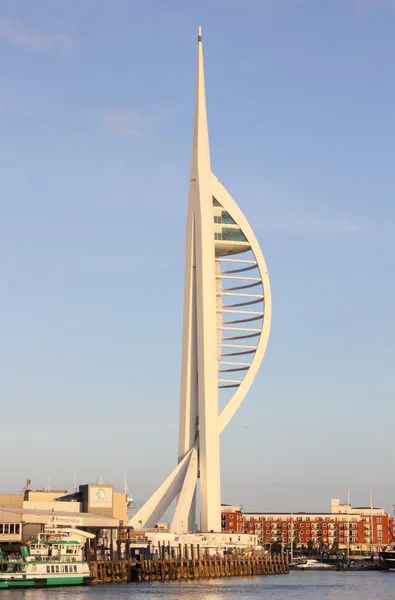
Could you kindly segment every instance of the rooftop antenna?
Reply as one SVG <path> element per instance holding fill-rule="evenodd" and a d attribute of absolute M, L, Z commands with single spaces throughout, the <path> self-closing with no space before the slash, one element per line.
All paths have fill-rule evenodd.
<path fill-rule="evenodd" d="M 77 491 L 76 476 L 74 473 L 73 478 L 73 493 L 76 493 Z"/>
<path fill-rule="evenodd" d="M 370 489 L 370 513 L 371 511 L 370 519 L 371 539 L 371 550 L 373 557 L 374 555 L 374 533 L 373 526 L 374 522 L 373 515 L 373 502 L 372 489 Z"/>
<path fill-rule="evenodd" d="M 51 491 L 51 483 L 50 474 L 48 474 L 48 479 L 47 486 L 46 486 L 44 491 L 48 492 Z"/>
<path fill-rule="evenodd" d="M 350 485 L 348 485 L 347 488 L 347 541 L 347 560 L 349 559 L 350 553 L 350 502 Z"/>
<path fill-rule="evenodd" d="M 26 494 L 30 488 L 31 483 L 31 479 L 29 477 L 26 481 L 24 488 L 23 486 L 22 494 L 24 498 Z"/>
<path fill-rule="evenodd" d="M 104 476 L 100 475 L 99 480 L 99 484 L 103 484 L 103 477 Z"/>
<path fill-rule="evenodd" d="M 124 476 L 124 491 L 126 499 L 127 505 L 127 510 L 129 507 L 136 508 L 135 502 L 127 485 L 127 476 L 125 471 Z"/>

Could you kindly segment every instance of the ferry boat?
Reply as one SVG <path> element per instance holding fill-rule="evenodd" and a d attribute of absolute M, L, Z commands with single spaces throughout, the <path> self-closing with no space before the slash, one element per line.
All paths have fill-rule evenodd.
<path fill-rule="evenodd" d="M 74 528 L 54 529 L 46 528 L 36 539 L 28 542 L 27 546 L 22 546 L 20 555 L 11 554 L 4 558 L 0 548 L 0 589 L 7 588 L 54 587 L 52 586 L 83 585 L 90 584 L 93 578 L 89 565 L 84 559 L 84 546 L 87 539 L 94 538 L 94 535 Z"/>

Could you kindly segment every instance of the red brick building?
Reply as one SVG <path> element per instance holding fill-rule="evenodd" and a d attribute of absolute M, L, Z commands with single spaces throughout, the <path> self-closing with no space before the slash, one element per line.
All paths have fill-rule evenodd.
<path fill-rule="evenodd" d="M 224 532 L 228 532 L 232 533 L 239 532 L 245 532 L 245 528 L 243 514 L 242 510 L 239 507 L 231 505 L 222 505 L 221 518 L 221 530 Z"/>
<path fill-rule="evenodd" d="M 340 505 L 336 498 L 332 503 L 332 513 L 276 513 L 242 512 L 239 507 L 222 505 L 222 531 L 242 531 L 235 528 L 235 523 L 240 528 L 242 523 L 245 533 L 257 535 L 260 544 L 267 547 L 274 542 L 279 542 L 283 546 L 290 546 L 293 539 L 293 547 L 303 547 L 312 546 L 317 550 L 330 549 L 336 546 L 340 550 L 345 549 L 349 543 L 351 551 L 373 552 L 378 550 L 394 540 L 394 522 L 392 517 L 380 508 L 353 507 L 346 505 Z"/>

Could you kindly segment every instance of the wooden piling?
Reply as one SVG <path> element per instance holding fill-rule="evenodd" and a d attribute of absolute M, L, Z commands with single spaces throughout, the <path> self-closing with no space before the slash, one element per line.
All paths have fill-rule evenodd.
<path fill-rule="evenodd" d="M 180 544 L 172 551 L 168 544 L 158 543 L 158 554 L 152 559 L 151 547 L 148 548 L 148 556 L 144 557 L 132 564 L 130 557 L 130 543 L 126 543 L 126 554 L 124 558 L 115 560 L 112 550 L 112 534 L 109 561 L 103 548 L 102 553 L 102 560 L 96 560 L 92 558 L 91 567 L 94 578 L 93 583 L 132 581 L 178 580 L 240 576 L 251 576 L 288 573 L 288 564 L 287 559 L 284 555 L 258 556 L 255 553 L 249 556 L 227 555 L 220 557 L 211 555 L 206 547 L 202 557 L 200 545 L 187 547 Z M 97 558 L 97 550 L 94 545 L 94 554 Z"/>

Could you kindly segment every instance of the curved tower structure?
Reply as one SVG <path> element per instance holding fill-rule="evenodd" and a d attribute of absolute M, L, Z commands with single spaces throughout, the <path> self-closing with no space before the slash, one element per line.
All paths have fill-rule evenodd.
<path fill-rule="evenodd" d="M 201 29 L 199 27 L 196 104 L 187 223 L 180 411 L 178 465 L 153 495 L 129 522 L 137 529 L 152 528 L 177 496 L 177 503 L 170 530 L 179 534 L 196 530 L 196 505 L 197 483 L 200 480 L 200 531 L 221 532 L 220 469 L 219 436 L 243 401 L 262 361 L 268 341 L 271 319 L 271 302 L 270 285 L 265 261 L 252 229 L 235 201 L 211 171 L 205 94 Z"/>

